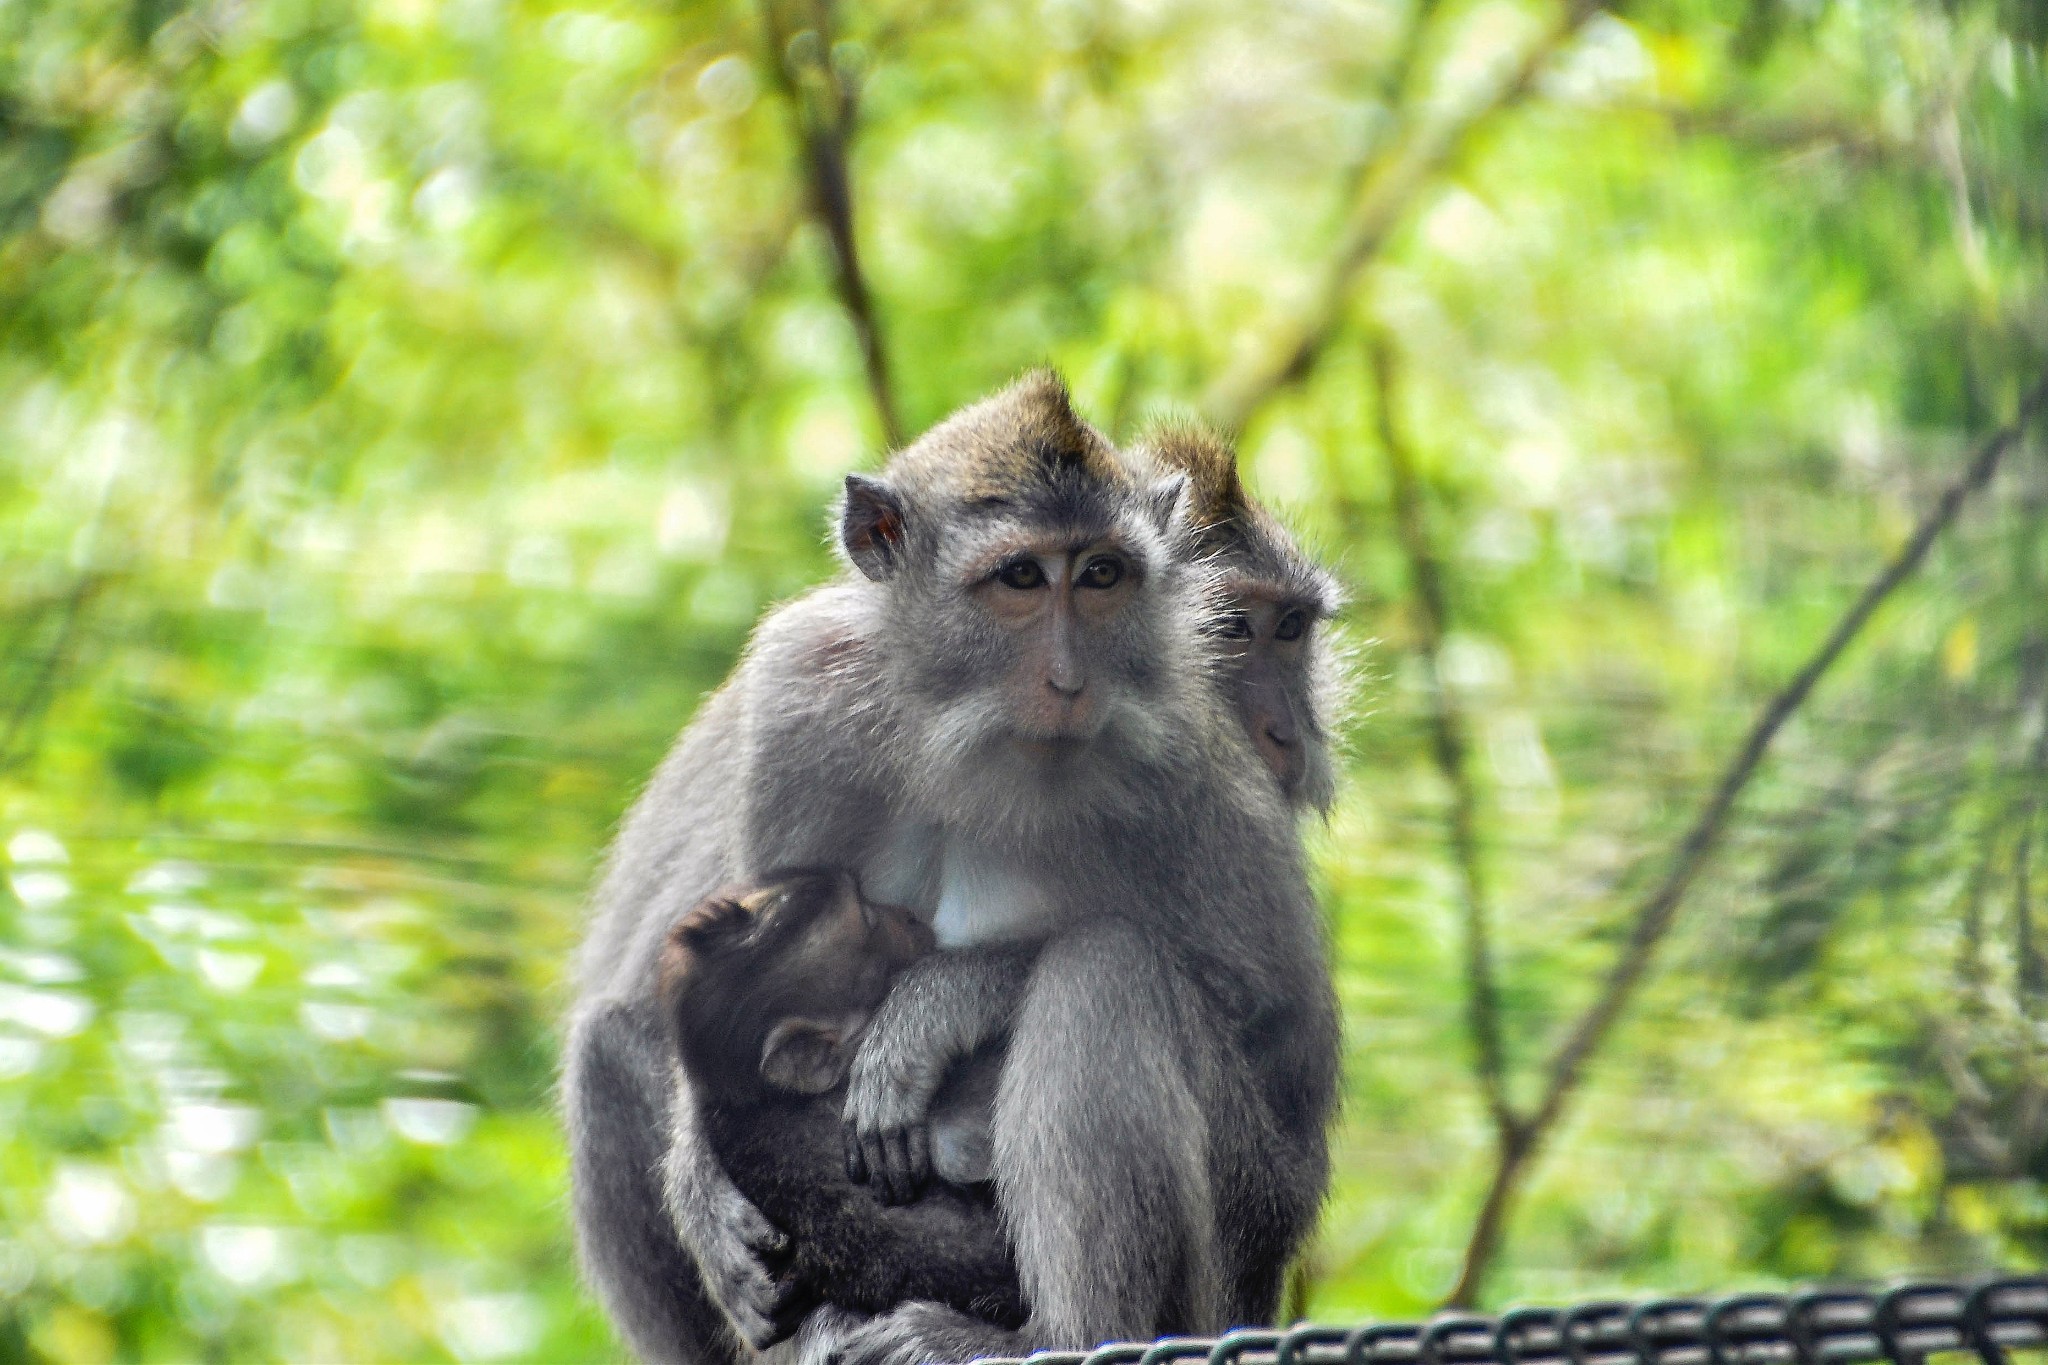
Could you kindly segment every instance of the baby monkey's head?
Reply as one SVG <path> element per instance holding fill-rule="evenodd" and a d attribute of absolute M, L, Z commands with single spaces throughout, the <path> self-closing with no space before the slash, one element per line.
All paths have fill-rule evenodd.
<path fill-rule="evenodd" d="M 772 1089 L 811 1095 L 831 1090 L 845 1077 L 859 1033 L 886 994 L 894 973 L 933 948 L 932 930 L 903 909 L 865 901 L 851 874 L 797 869 L 774 873 L 757 882 L 726 889 L 697 904 L 672 929 L 662 957 L 660 989 L 682 1061 L 694 1081 L 711 1094 L 734 1100 Z"/>

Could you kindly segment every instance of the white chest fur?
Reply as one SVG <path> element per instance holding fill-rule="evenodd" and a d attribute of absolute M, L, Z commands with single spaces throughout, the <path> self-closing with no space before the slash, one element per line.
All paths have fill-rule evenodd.
<path fill-rule="evenodd" d="M 908 906 L 929 920 L 941 947 L 953 948 L 1029 937 L 1051 921 L 1053 904 L 1043 884 L 1024 869 L 977 844 L 927 823 L 897 827 L 862 869 L 863 891 L 875 900 Z"/>
<path fill-rule="evenodd" d="M 1026 871 L 954 836 L 944 841 L 937 907 L 931 924 L 941 947 L 956 947 L 1029 937 L 1051 919 L 1051 901 L 1042 884 Z"/>

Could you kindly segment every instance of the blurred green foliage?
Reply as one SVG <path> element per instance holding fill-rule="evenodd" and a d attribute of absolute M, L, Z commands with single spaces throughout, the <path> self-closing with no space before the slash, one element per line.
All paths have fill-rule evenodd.
<path fill-rule="evenodd" d="M 1553 20 L 1540 1 L 861 3 L 769 54 L 752 8 L 537 0 L 0 0 L 0 1312 L 0 1359 L 593 1359 L 617 1351 L 573 1277 L 552 1082 L 564 969 L 607 830 L 764 607 L 829 573 L 821 509 L 883 442 L 772 60 L 824 62 L 861 95 L 850 166 L 866 274 L 910 429 L 1048 358 L 1117 436 L 1204 390 L 1309 307 L 1374 159 L 1445 118 Z M 1413 1314 L 1448 1290 L 1491 1156 L 1464 1033 L 1457 894 L 1365 339 L 1383 333 L 1402 357 L 1392 413 L 1414 447 L 1450 592 L 1444 674 L 1470 725 L 1516 1095 L 1609 963 L 1624 921 L 1758 704 L 1790 673 L 2048 351 L 2048 32 L 2027 4 L 1646 0 L 1594 17 L 1416 184 L 1372 262 L 1343 285 L 1315 364 L 1249 414 L 1248 475 L 1344 572 L 1358 688 L 1343 800 L 1315 843 L 1351 1032 L 1337 1184 L 1309 1280 L 1316 1315 Z M 2036 914 L 2048 898 L 2048 459 L 2030 445 L 1784 736 L 1640 997 L 1536 1171 L 1489 1300 L 2041 1262 L 2048 1242 L 2048 1053 Z"/>

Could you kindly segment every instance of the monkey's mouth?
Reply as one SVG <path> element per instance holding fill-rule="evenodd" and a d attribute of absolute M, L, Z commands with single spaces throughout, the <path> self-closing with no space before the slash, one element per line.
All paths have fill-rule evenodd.
<path fill-rule="evenodd" d="M 1057 734 L 1053 735 L 1014 736 L 1013 744 L 1025 757 L 1047 764 L 1062 764 L 1077 761 L 1090 749 L 1092 736 L 1079 734 Z"/>

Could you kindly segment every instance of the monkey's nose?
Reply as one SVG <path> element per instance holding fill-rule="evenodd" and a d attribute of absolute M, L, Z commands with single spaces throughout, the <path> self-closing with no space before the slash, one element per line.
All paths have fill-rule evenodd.
<path fill-rule="evenodd" d="M 1079 697 L 1085 688 L 1085 679 L 1075 674 L 1055 674 L 1047 678 L 1047 684 L 1054 693 L 1064 700 L 1071 701 Z"/>

